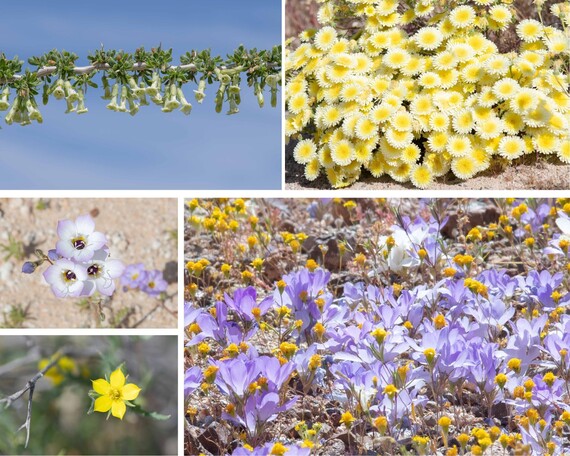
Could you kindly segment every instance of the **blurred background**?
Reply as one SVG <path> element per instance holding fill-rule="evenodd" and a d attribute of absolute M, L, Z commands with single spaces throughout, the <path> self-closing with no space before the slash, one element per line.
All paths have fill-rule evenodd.
<path fill-rule="evenodd" d="M 102 88 L 88 90 L 86 96 L 87 115 L 65 114 L 65 101 L 50 99 L 48 106 L 39 105 L 45 122 L 24 127 L 5 124 L 2 115 L 0 135 L 0 187 L 6 189 L 239 189 L 247 188 L 278 189 L 281 185 L 281 108 L 270 108 L 268 89 L 265 108 L 259 108 L 252 89 L 242 79 L 242 101 L 239 114 L 226 116 L 227 105 L 219 115 L 214 111 L 215 84 L 207 87 L 205 101 L 200 105 L 194 100 L 193 91 L 198 87 L 191 83 L 184 86 L 185 96 L 195 107 L 188 117 L 179 112 L 163 113 L 157 105 L 145 106 L 133 117 L 126 113 L 116 113 L 106 109 L 107 101 L 100 99 Z M 3 2 L 0 32 L 0 50 L 10 59 L 17 56 L 26 62 L 29 57 L 43 54 L 51 49 L 66 50 L 80 55 L 75 65 L 88 65 L 87 54 L 102 47 L 133 52 L 142 45 L 148 50 L 159 45 L 166 49 L 173 48 L 173 64 L 187 51 L 211 48 L 212 54 L 224 57 L 242 44 L 248 48 L 269 49 L 281 43 L 281 3 L 277 0 L 227 0 L 158 2 L 154 1 L 120 2 L 105 0 L 82 2 L 67 0 L 52 2 L 34 0 L 23 2 Z"/>
<path fill-rule="evenodd" d="M 41 454 L 45 455 L 116 454 L 177 454 L 177 338 L 173 336 L 139 337 L 116 336 L 94 337 L 58 337 L 44 336 L 36 337 L 0 336 L 0 399 L 23 388 L 27 382 L 53 354 L 65 346 L 74 352 L 37 382 L 34 394 L 29 448 L 24 448 L 26 431 L 17 429 L 25 422 L 28 397 L 27 393 L 6 409 L 1 403 L 0 420 L 0 454 Z M 134 383 L 143 388 L 135 402 L 148 411 L 172 416 L 167 420 L 161 421 L 139 415 L 128 408 L 122 421 L 112 416 L 106 421 L 106 413 L 87 414 L 91 403 L 88 393 L 91 388 L 91 381 L 108 375 L 124 362 L 129 377 L 126 383 Z"/>

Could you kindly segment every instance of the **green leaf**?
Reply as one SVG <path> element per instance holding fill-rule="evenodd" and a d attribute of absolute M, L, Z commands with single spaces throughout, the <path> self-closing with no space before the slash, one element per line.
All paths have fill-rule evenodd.
<path fill-rule="evenodd" d="M 170 419 L 171 415 L 168 415 L 160 414 L 156 412 L 150 412 L 143 409 L 140 405 L 136 404 L 132 404 L 131 410 L 136 413 L 142 416 L 148 417 L 159 421 L 164 421 Z"/>

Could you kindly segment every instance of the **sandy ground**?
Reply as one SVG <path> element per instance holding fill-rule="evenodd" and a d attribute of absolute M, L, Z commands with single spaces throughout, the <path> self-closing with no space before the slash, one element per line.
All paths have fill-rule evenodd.
<path fill-rule="evenodd" d="M 39 208 L 40 199 L 0 199 L 0 245 L 6 245 L 10 236 L 23 244 L 26 259 L 35 260 L 34 251 L 39 248 L 45 252 L 54 247 L 57 240 L 56 226 L 59 219 L 74 219 L 79 215 L 90 213 L 94 216 L 97 231 L 103 232 L 107 237 L 112 257 L 122 260 L 126 264 L 143 262 L 147 270 L 158 269 L 162 271 L 169 285 L 167 290 L 168 298 L 163 306 L 156 308 L 159 301 L 137 290 L 124 292 L 119 286 L 113 297 L 109 307 L 104 310 L 106 320 L 99 323 L 93 312 L 78 305 L 79 298 L 58 299 L 53 295 L 42 274 L 47 266 L 43 265 L 32 275 L 20 273 L 23 261 L 13 258 L 4 261 L 4 254 L 0 251 L 0 325 L 6 325 L 6 319 L 11 310 L 20 306 L 28 311 L 23 326 L 30 328 L 110 326 L 113 316 L 119 315 L 124 327 L 177 327 L 177 244 L 175 232 L 177 225 L 177 199 L 41 199 L 46 208 Z M 123 320 L 123 315 L 128 313 L 128 317 Z"/>
<path fill-rule="evenodd" d="M 534 190 L 570 190 L 570 165 L 559 163 L 551 163 L 541 159 L 535 164 L 521 164 L 509 166 L 502 171 L 496 172 L 488 171 L 465 181 L 456 178 L 450 174 L 438 179 L 428 190 L 521 190 L 525 189 Z M 324 174 L 311 183 L 304 178 L 304 167 L 293 160 L 291 146 L 287 146 L 286 151 L 286 181 L 285 190 L 332 189 Z M 367 172 L 363 172 L 359 181 L 348 187 L 349 190 L 419 190 L 410 183 L 401 184 L 386 176 L 375 178 Z"/>

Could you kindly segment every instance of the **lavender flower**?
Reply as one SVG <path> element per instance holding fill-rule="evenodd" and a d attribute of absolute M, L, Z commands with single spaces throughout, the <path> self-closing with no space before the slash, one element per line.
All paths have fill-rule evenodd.
<path fill-rule="evenodd" d="M 164 280 L 162 272 L 158 270 L 153 270 L 147 272 L 144 276 L 144 281 L 141 283 L 140 288 L 141 290 L 151 296 L 158 296 L 167 289 L 168 283 Z"/>
<path fill-rule="evenodd" d="M 73 259 L 79 262 L 88 261 L 92 258 L 96 251 L 104 247 L 107 241 L 105 235 L 99 232 L 94 231 L 95 224 L 90 215 L 84 215 L 78 217 L 74 222 L 70 220 L 62 220 L 58 222 L 57 232 L 60 239 L 56 245 L 57 254 L 64 258 Z"/>
<path fill-rule="evenodd" d="M 108 258 L 108 253 L 103 250 L 98 250 L 94 255 L 90 261 L 85 264 L 87 273 L 87 279 L 81 294 L 84 296 L 91 296 L 97 291 L 106 296 L 111 296 L 115 290 L 115 279 L 120 277 L 124 270 L 124 264 L 119 260 Z"/>
<path fill-rule="evenodd" d="M 145 268 L 143 263 L 138 263 L 126 266 L 120 279 L 121 285 L 133 289 L 137 289 L 144 283 L 146 274 Z"/>
<path fill-rule="evenodd" d="M 84 287 L 84 282 L 87 278 L 87 270 L 85 266 L 66 259 L 60 259 L 48 268 L 43 274 L 44 278 L 51 287 L 52 292 L 59 298 L 70 297 L 76 297 L 80 295 Z"/>

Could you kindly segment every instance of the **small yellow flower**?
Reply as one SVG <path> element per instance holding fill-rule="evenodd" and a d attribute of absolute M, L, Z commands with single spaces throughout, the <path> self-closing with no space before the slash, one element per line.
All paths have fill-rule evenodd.
<path fill-rule="evenodd" d="M 318 265 L 314 259 L 308 259 L 306 262 L 306 268 L 309 269 L 310 272 L 314 272 L 318 267 Z"/>
<path fill-rule="evenodd" d="M 434 325 L 437 330 L 441 329 L 448 325 L 447 324 L 447 323 L 444 316 L 445 315 L 439 314 L 433 318 Z"/>
<path fill-rule="evenodd" d="M 392 384 L 388 384 L 384 389 L 384 393 L 389 396 L 388 397 L 392 399 L 398 391 L 398 389 Z"/>
<path fill-rule="evenodd" d="M 251 263 L 252 267 L 258 271 L 261 271 L 264 261 L 262 258 L 256 257 Z"/>
<path fill-rule="evenodd" d="M 251 271 L 245 270 L 241 272 L 242 281 L 246 283 L 250 283 L 253 278 L 253 274 Z"/>
<path fill-rule="evenodd" d="M 543 377 L 543 381 L 551 388 L 554 382 L 557 378 L 552 372 L 547 372 Z"/>
<path fill-rule="evenodd" d="M 355 421 L 355 419 L 352 414 L 348 411 L 346 412 L 344 412 L 341 416 L 340 422 L 344 424 L 347 428 L 350 428 L 351 424 Z"/>
<path fill-rule="evenodd" d="M 507 379 L 507 377 L 505 374 L 501 373 L 499 373 L 495 378 L 495 383 L 501 388 L 503 388 L 506 383 Z"/>
<path fill-rule="evenodd" d="M 125 401 L 130 401 L 137 398 L 142 388 L 133 383 L 126 384 L 126 378 L 119 367 L 110 376 L 110 382 L 104 379 L 99 379 L 92 381 L 93 388 L 100 396 L 95 400 L 94 407 L 94 411 L 106 413 L 110 411 L 113 416 L 122 420 L 126 412 L 126 406 Z"/>
<path fill-rule="evenodd" d="M 382 435 L 386 433 L 387 428 L 388 424 L 387 418 L 385 416 L 379 415 L 374 421 L 374 425 L 377 429 Z"/>
<path fill-rule="evenodd" d="M 446 416 L 442 416 L 439 420 L 438 423 L 441 428 L 446 432 L 449 427 L 451 423 L 451 419 L 450 418 Z"/>
<path fill-rule="evenodd" d="M 513 358 L 509 360 L 507 364 L 508 368 L 512 370 L 517 373 L 520 372 L 521 362 L 521 360 L 517 358 Z"/>
<path fill-rule="evenodd" d="M 325 327 L 319 322 L 317 322 L 313 328 L 313 331 L 319 340 L 320 340 L 326 331 Z"/>
<path fill-rule="evenodd" d="M 429 364 L 431 364 L 434 360 L 436 353 L 435 349 L 431 348 L 428 348 L 424 350 L 424 356 L 425 356 L 428 363 Z"/>
<path fill-rule="evenodd" d="M 312 355 L 309 361 L 309 362 L 308 366 L 311 371 L 317 370 L 316 369 L 321 366 L 321 356 L 317 354 L 316 355 Z"/>
<path fill-rule="evenodd" d="M 294 343 L 284 342 L 282 343 L 281 343 L 279 348 L 280 348 L 281 353 L 288 359 L 292 359 L 290 358 L 295 354 L 298 349 L 298 348 Z"/>
<path fill-rule="evenodd" d="M 278 442 L 277 441 L 272 447 L 269 454 L 273 456 L 283 456 L 289 449 L 282 444 Z"/>

